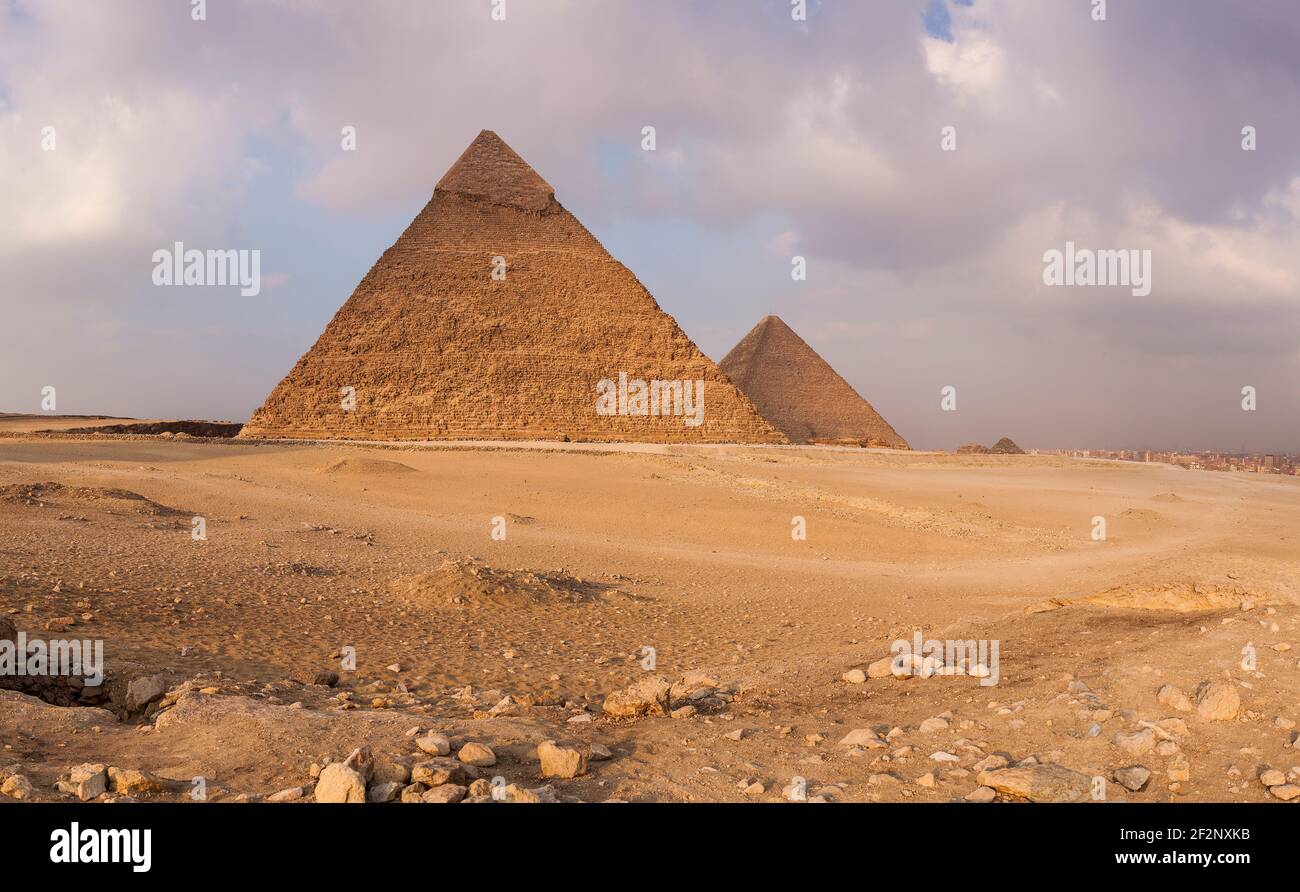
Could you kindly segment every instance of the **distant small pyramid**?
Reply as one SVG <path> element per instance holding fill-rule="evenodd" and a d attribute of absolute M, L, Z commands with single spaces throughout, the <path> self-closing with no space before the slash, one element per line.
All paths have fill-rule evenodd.
<path fill-rule="evenodd" d="M 319 337 L 243 427 L 242 438 L 439 439 L 517 439 L 672 442 L 784 443 L 785 439 L 695 345 L 627 268 L 618 262 L 555 198 L 554 189 L 495 133 L 483 130 L 438 182 L 431 200 L 368 272 Z"/>
<path fill-rule="evenodd" d="M 908 444 L 826 361 L 777 316 L 770 315 L 761 320 L 728 354 L 718 365 L 736 385 L 758 408 L 762 415 L 793 442 L 856 442 L 862 445 L 909 449 Z"/>
<path fill-rule="evenodd" d="M 992 454 L 1025 454 L 1024 450 L 1019 447 L 1016 443 L 1009 438 L 1003 437 L 988 450 Z"/>

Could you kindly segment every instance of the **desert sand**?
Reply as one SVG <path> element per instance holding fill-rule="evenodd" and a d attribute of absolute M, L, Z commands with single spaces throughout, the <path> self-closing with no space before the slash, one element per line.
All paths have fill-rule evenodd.
<path fill-rule="evenodd" d="M 0 436 L 0 617 L 33 637 L 102 639 L 109 677 L 97 695 L 62 689 L 0 692 L 0 779 L 26 800 L 154 798 L 189 802 L 200 776 L 208 800 L 312 800 L 319 773 L 349 756 L 375 799 L 639 801 L 905 801 L 1094 799 L 1091 778 L 1105 777 L 1104 801 L 1279 801 L 1300 783 L 1297 546 L 1300 535 L 1300 479 L 1020 455 L 964 455 L 832 447 L 487 443 L 375 445 L 29 433 L 37 424 L 8 417 Z M 998 684 L 967 674 L 881 678 L 878 661 L 918 631 L 926 638 L 999 641 Z M 550 739 L 561 745 L 544 775 L 537 747 Z M 104 793 L 86 774 L 115 769 Z M 1107 518 L 1106 540 L 1092 540 L 1095 516 Z M 194 516 L 206 519 L 206 541 L 191 537 Z M 490 747 L 496 762 L 475 758 L 470 742 Z M 805 519 L 806 540 L 791 538 L 796 516 Z M 355 671 L 342 668 L 347 646 L 355 649 Z M 615 694 L 633 684 L 649 699 Z"/>

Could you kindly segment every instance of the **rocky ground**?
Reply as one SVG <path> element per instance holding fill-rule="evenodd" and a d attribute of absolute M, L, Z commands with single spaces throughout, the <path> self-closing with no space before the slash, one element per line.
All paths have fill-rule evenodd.
<path fill-rule="evenodd" d="M 0 677 L 0 801 L 84 800 L 447 802 L 540 801 L 1295 801 L 1300 794 L 1299 716 L 1300 480 L 1028 456 L 946 455 L 816 447 L 444 448 L 214 442 L 174 436 L 43 436 L 10 428 L 0 439 L 0 638 L 103 640 L 108 676 L 98 688 L 60 678 Z M 924 638 L 998 642 L 997 684 L 975 659 L 890 661 L 892 643 Z M 1093 540 L 1096 516 L 1106 518 L 1106 539 Z"/>

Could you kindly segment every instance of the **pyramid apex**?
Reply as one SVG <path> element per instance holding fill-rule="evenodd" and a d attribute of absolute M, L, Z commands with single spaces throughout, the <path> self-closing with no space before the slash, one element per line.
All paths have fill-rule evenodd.
<path fill-rule="evenodd" d="M 483 129 L 437 183 L 435 192 L 448 193 L 486 202 L 532 210 L 546 210 L 554 201 L 554 189 L 494 131 Z"/>

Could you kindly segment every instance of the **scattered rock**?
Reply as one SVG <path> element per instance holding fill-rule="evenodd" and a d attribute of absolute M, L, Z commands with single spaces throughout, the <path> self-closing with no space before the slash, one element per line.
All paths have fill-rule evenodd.
<path fill-rule="evenodd" d="M 542 777 L 572 778 L 587 773 L 587 755 L 577 748 L 562 746 L 549 740 L 540 744 L 536 750 L 540 761 Z"/>
<path fill-rule="evenodd" d="M 1140 792 L 1147 784 L 1151 776 L 1151 772 L 1143 766 L 1137 765 L 1117 769 L 1112 773 L 1112 778 L 1128 790 L 1134 792 Z"/>
<path fill-rule="evenodd" d="M 1127 753 L 1136 756 L 1146 755 L 1154 750 L 1156 742 L 1155 732 L 1148 727 L 1136 732 L 1117 732 L 1113 739 L 1114 744 Z"/>
<path fill-rule="evenodd" d="M 267 797 L 266 801 L 273 803 L 291 802 L 300 800 L 307 793 L 303 787 L 291 787 L 279 791 Z"/>
<path fill-rule="evenodd" d="M 428 787 L 435 787 L 450 783 L 461 783 L 465 777 L 465 772 L 463 764 L 449 758 L 436 758 L 415 764 L 411 769 L 410 778 L 412 782 L 422 784 Z"/>
<path fill-rule="evenodd" d="M 457 754 L 457 758 L 463 763 L 477 767 L 489 767 L 495 765 L 497 760 L 494 751 L 487 745 L 475 742 L 464 744 Z"/>
<path fill-rule="evenodd" d="M 1236 718 L 1240 709 L 1240 695 L 1234 685 L 1220 682 L 1205 682 L 1198 687 L 1196 694 L 1196 712 L 1205 721 L 1229 721 Z"/>
<path fill-rule="evenodd" d="M 57 781 L 57 787 L 61 792 L 75 796 L 82 801 L 92 800 L 106 792 L 107 786 L 107 769 L 103 763 L 83 763 L 69 769 L 66 778 Z"/>
<path fill-rule="evenodd" d="M 343 762 L 345 766 L 352 769 L 362 776 L 364 783 L 368 783 L 373 779 L 375 762 L 371 749 L 366 745 L 353 750 Z"/>
<path fill-rule="evenodd" d="M 1272 787 L 1282 785 L 1286 783 L 1286 776 L 1284 772 L 1274 769 L 1270 769 L 1261 773 L 1259 777 L 1260 782 L 1266 787 Z"/>
<path fill-rule="evenodd" d="M 107 768 L 108 788 L 111 792 L 135 797 L 165 794 L 174 791 L 178 785 L 139 770 L 111 767 Z"/>
<path fill-rule="evenodd" d="M 552 803 L 559 802 L 552 787 L 548 785 L 542 787 L 530 789 L 520 787 L 514 784 L 510 784 L 505 789 L 505 797 L 509 802 L 534 804 L 541 803 Z"/>
<path fill-rule="evenodd" d="M 996 797 L 996 790 L 991 787 L 985 786 L 980 786 L 965 797 L 965 801 L 983 803 L 992 802 Z"/>
<path fill-rule="evenodd" d="M 451 751 L 451 745 L 449 739 L 443 734 L 432 733 L 414 740 L 417 747 L 428 754 L 436 756 L 448 756 Z"/>
<path fill-rule="evenodd" d="M 30 799 L 33 793 L 33 788 L 31 783 L 24 775 L 16 773 L 9 776 L 0 787 L 0 794 L 18 800 L 25 800 Z"/>
<path fill-rule="evenodd" d="M 1163 705 L 1179 711 L 1188 712 L 1193 709 L 1192 701 L 1181 689 L 1173 685 L 1166 684 L 1158 690 L 1158 701 Z"/>
<path fill-rule="evenodd" d="M 867 674 L 861 669 L 856 668 L 842 674 L 842 680 L 850 684 L 863 684 L 867 679 Z"/>
<path fill-rule="evenodd" d="M 1002 793 L 1037 802 L 1076 802 L 1090 798 L 1092 781 L 1088 776 L 1056 764 L 1048 764 L 981 771 L 977 777 L 980 784 Z"/>
<path fill-rule="evenodd" d="M 672 685 L 660 676 L 648 676 L 628 687 L 611 693 L 604 701 L 603 708 L 606 715 L 618 719 L 636 718 L 645 715 L 667 715 Z"/>
<path fill-rule="evenodd" d="M 126 700 L 126 706 L 129 711 L 134 712 L 141 710 L 153 701 L 163 696 L 167 687 L 167 676 L 162 673 L 157 675 L 138 677 L 130 681 L 127 687 Z"/>
<path fill-rule="evenodd" d="M 1300 796 L 1300 786 L 1293 784 L 1286 784 L 1271 787 L 1268 792 L 1275 797 L 1284 801 L 1290 801 Z"/>
<path fill-rule="evenodd" d="M 397 782 L 384 782 L 371 785 L 366 792 L 366 801 L 372 803 L 385 803 L 393 801 L 399 797 L 404 785 Z"/>
<path fill-rule="evenodd" d="M 879 738 L 872 729 L 855 729 L 840 740 L 840 746 L 854 746 L 868 748 L 884 748 L 888 745 Z"/>
<path fill-rule="evenodd" d="M 366 799 L 366 785 L 364 776 L 357 770 L 342 763 L 333 763 L 323 768 L 315 788 L 315 801 L 319 803 L 364 803 Z"/>
<path fill-rule="evenodd" d="M 454 784 L 444 784 L 428 790 L 420 796 L 423 803 L 433 803 L 450 804 L 459 802 L 465 798 L 467 791 L 466 787 Z"/>

